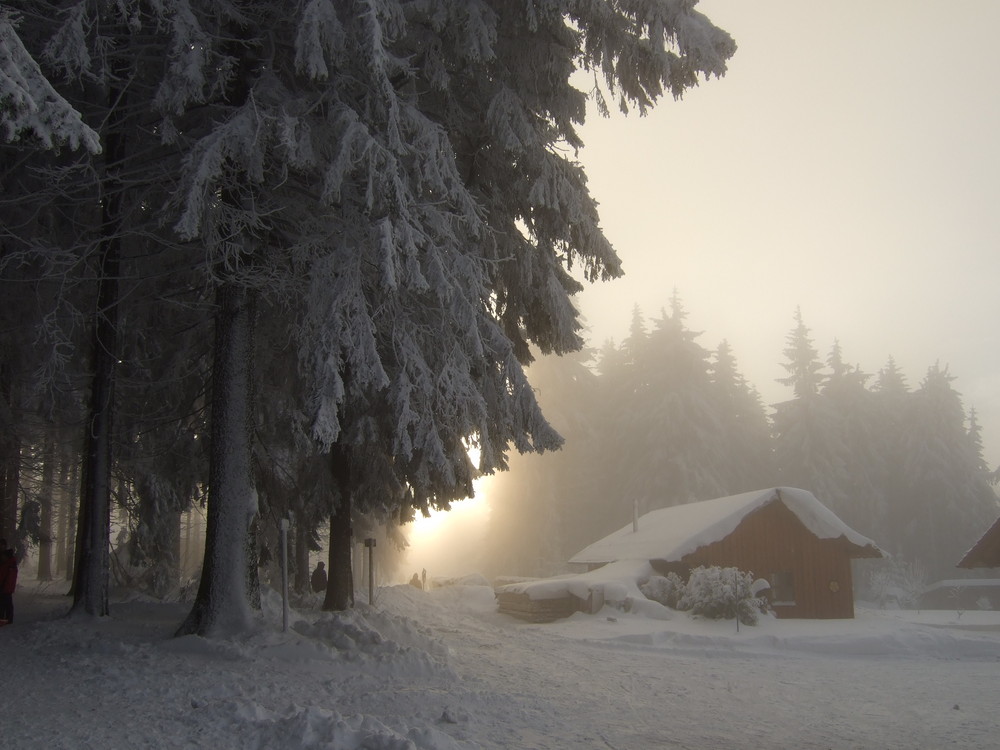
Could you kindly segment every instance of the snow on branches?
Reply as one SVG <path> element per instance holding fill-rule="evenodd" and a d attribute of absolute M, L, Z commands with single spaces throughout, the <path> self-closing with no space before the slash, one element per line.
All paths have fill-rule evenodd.
<path fill-rule="evenodd" d="M 7 142 L 13 141 L 25 135 L 33 137 L 46 149 L 56 149 L 61 142 L 66 142 L 73 149 L 83 148 L 94 154 L 101 153 L 100 136 L 83 122 L 81 115 L 57 92 L 41 71 L 38 64 L 24 46 L 15 29 L 16 18 L 5 9 L 0 9 L 0 127 Z"/>

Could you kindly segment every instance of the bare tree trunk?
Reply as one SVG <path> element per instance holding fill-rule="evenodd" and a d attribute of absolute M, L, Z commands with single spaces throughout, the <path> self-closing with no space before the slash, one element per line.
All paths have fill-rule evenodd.
<path fill-rule="evenodd" d="M 251 520 L 246 539 L 246 563 L 244 569 L 245 573 L 246 591 L 247 602 L 252 609 L 259 611 L 261 607 L 261 597 L 259 571 L 260 563 L 260 516 L 256 513 Z"/>
<path fill-rule="evenodd" d="M 330 535 L 328 559 L 328 585 L 322 609 L 328 611 L 340 611 L 353 608 L 355 602 L 354 593 L 352 565 L 352 552 L 353 544 L 350 460 L 350 452 L 348 448 L 338 443 L 333 446 L 331 453 L 331 469 L 338 492 L 337 503 L 331 514 L 330 523 Z"/>
<path fill-rule="evenodd" d="M 220 635 L 248 630 L 253 622 L 248 598 L 247 571 L 251 524 L 257 512 L 257 498 L 251 475 L 253 292 L 226 282 L 217 289 L 216 335 L 214 349 L 209 486 L 205 556 L 199 588 L 193 608 L 176 634 Z"/>
<path fill-rule="evenodd" d="M 303 517 L 303 513 L 296 514 L 294 544 L 294 552 L 295 570 L 293 590 L 297 593 L 302 594 L 311 590 L 311 573 L 309 559 L 309 528 Z"/>
<path fill-rule="evenodd" d="M 66 540 L 69 533 L 69 494 L 66 490 L 68 485 L 69 467 L 69 462 L 66 451 L 59 450 L 59 461 L 58 504 L 59 510 L 56 514 L 57 520 L 57 529 L 55 539 L 55 573 L 65 573 L 67 566 L 67 545 Z"/>
<path fill-rule="evenodd" d="M 4 434 L 0 434 L 0 538 L 5 538 L 10 546 L 15 546 L 17 518 L 17 504 L 20 482 L 20 444 L 15 417 L 17 410 L 14 401 L 13 376 L 8 365 L 0 361 L 0 415 L 8 418 L 4 427 Z"/>
<path fill-rule="evenodd" d="M 20 440 L 15 436 L 11 436 L 7 443 L 5 453 L 0 459 L 0 516 L 0 538 L 5 538 L 11 547 L 15 546 L 17 533 L 17 519 L 18 499 L 20 492 Z"/>
<path fill-rule="evenodd" d="M 52 581 L 52 548 L 53 544 L 52 527 L 53 493 L 56 453 L 51 426 L 46 432 L 44 442 L 42 475 L 39 495 L 40 513 L 39 546 L 38 559 L 37 578 L 42 581 Z"/>
<path fill-rule="evenodd" d="M 63 542 L 66 565 L 65 572 L 65 580 L 74 581 L 75 571 L 78 516 L 78 502 L 79 493 L 75 490 L 79 487 L 81 465 L 78 461 L 74 461 L 71 466 L 69 481 L 66 485 L 66 506 L 65 511 L 67 519 L 67 530 Z"/>
<path fill-rule="evenodd" d="M 110 526 L 113 410 L 115 369 L 117 361 L 118 284 L 120 243 L 112 228 L 121 194 L 116 192 L 104 200 L 105 223 L 97 317 L 94 327 L 93 347 L 94 377 L 92 381 L 87 429 L 85 436 L 86 446 L 81 489 L 76 561 L 73 588 L 73 613 L 85 613 L 92 616 L 108 616 L 109 609 Z"/>
<path fill-rule="evenodd" d="M 73 602 L 71 613 L 104 616 L 109 615 L 111 487 L 113 459 L 114 390 L 116 369 L 119 355 L 120 273 L 125 188 L 120 173 L 127 156 L 128 125 L 127 120 L 128 94 L 120 82 L 127 80 L 129 63 L 113 45 L 107 51 L 111 69 L 110 83 L 101 93 L 107 114 L 101 134 L 104 146 L 99 199 L 101 221 L 99 250 L 100 274 L 92 342 L 93 377 L 84 434 L 85 445 L 80 498 L 79 521 L 72 590 Z M 99 35 L 106 31 L 98 28 Z"/>

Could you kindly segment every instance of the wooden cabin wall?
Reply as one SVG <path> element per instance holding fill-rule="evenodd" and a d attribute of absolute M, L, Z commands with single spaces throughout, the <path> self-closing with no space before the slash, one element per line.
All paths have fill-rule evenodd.
<path fill-rule="evenodd" d="M 733 566 L 753 573 L 754 577 L 770 581 L 772 574 L 790 570 L 794 578 L 795 603 L 791 605 L 773 605 L 777 617 L 814 618 L 853 618 L 854 614 L 851 566 L 845 539 L 820 539 L 813 535 L 781 501 L 774 501 L 749 514 L 734 532 L 724 539 L 701 548 L 682 560 L 692 568 L 700 565 Z"/>

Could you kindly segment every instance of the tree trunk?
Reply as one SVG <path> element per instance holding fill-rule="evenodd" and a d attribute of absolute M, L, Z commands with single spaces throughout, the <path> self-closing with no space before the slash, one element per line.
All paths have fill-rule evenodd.
<path fill-rule="evenodd" d="M 4 455 L 0 456 L 0 538 L 6 539 L 10 547 L 16 546 L 17 540 L 17 503 L 20 492 L 20 440 L 12 434 L 4 447 Z"/>
<path fill-rule="evenodd" d="M 257 498 L 251 475 L 253 301 L 253 291 L 224 282 L 217 290 L 216 330 L 214 348 L 210 467 L 205 554 L 199 588 L 193 608 L 176 634 L 225 635 L 250 630 L 253 617 L 248 601 L 247 571 L 250 528 L 257 511 Z"/>
<path fill-rule="evenodd" d="M 101 221 L 99 246 L 100 276 L 92 340 L 93 377 L 85 427 L 85 446 L 80 498 L 79 521 L 72 592 L 73 602 L 71 613 L 105 617 L 109 614 L 111 483 L 113 448 L 114 387 L 119 345 L 118 331 L 120 294 L 119 282 L 122 251 L 122 213 L 126 190 L 121 178 L 121 168 L 127 157 L 128 126 L 127 122 L 128 94 L 114 83 L 101 91 L 107 114 L 101 134 L 104 147 L 99 199 Z M 108 49 L 114 80 L 126 81 L 129 64 L 117 50 Z"/>
<path fill-rule="evenodd" d="M 110 227 L 105 226 L 97 316 L 94 326 L 93 345 L 94 376 L 91 386 L 88 426 L 85 436 L 85 460 L 82 477 L 72 612 L 105 617 L 109 614 L 110 521 L 114 382 L 117 353 L 118 280 L 120 241 Z M 120 192 L 105 199 L 104 210 L 106 224 L 117 214 Z"/>
<path fill-rule="evenodd" d="M 328 585 L 322 609 L 326 611 L 342 611 L 354 607 L 354 593 L 352 563 L 353 534 L 352 529 L 352 506 L 350 480 L 350 450 L 338 443 L 333 446 L 331 453 L 331 469 L 338 495 L 337 504 L 332 511 L 330 521 L 330 534 L 328 558 Z"/>
<path fill-rule="evenodd" d="M 40 514 L 39 544 L 37 578 L 41 581 L 52 581 L 52 544 L 53 540 L 52 527 L 53 492 L 56 454 L 51 428 L 46 431 L 44 443 L 42 475 L 39 496 Z"/>
<path fill-rule="evenodd" d="M 294 540 L 294 567 L 295 573 L 293 590 L 300 595 L 311 591 L 311 574 L 309 558 L 309 528 L 303 517 L 304 513 L 300 511 L 296 516 L 294 528 L 295 533 Z"/>
<path fill-rule="evenodd" d="M 261 597 L 259 571 L 261 555 L 260 530 L 260 515 L 254 515 L 251 520 L 246 539 L 246 557 L 245 568 L 246 594 L 248 605 L 254 610 L 261 611 Z"/>
<path fill-rule="evenodd" d="M 20 458 L 20 443 L 15 418 L 17 411 L 14 402 L 13 377 L 9 365 L 0 361 L 0 414 L 5 413 L 11 417 L 9 423 L 2 425 L 4 434 L 0 434 L 0 538 L 6 539 L 9 546 L 13 547 L 16 543 L 17 501 L 19 490 Z"/>
<path fill-rule="evenodd" d="M 57 514 L 57 529 L 55 539 L 55 573 L 65 573 L 67 566 L 67 545 L 66 540 L 69 533 L 69 497 L 71 493 L 67 492 L 69 468 L 69 461 L 65 450 L 59 450 L 59 461 L 58 506 L 60 510 Z"/>
<path fill-rule="evenodd" d="M 77 544 L 78 502 L 79 493 L 75 490 L 79 486 L 81 466 L 78 461 L 73 461 L 71 468 L 69 481 L 66 485 L 66 506 L 65 510 L 67 521 L 67 529 L 64 539 L 64 552 L 66 564 L 65 573 L 65 580 L 72 582 L 75 577 L 75 565 Z"/>

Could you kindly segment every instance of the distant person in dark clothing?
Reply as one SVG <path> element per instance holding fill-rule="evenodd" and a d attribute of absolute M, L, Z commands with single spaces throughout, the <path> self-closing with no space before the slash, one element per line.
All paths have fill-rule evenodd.
<path fill-rule="evenodd" d="M 319 561 L 311 577 L 311 587 L 314 592 L 322 592 L 326 590 L 328 581 L 327 574 L 325 570 L 325 562 Z"/>
<path fill-rule="evenodd" d="M 415 572 L 409 582 L 410 585 L 414 587 L 423 590 L 423 585 L 419 575 Z"/>
<path fill-rule="evenodd" d="M 13 594 L 16 586 L 18 571 L 15 550 L 6 548 L 6 540 L 0 540 L 0 625 L 13 624 Z"/>

